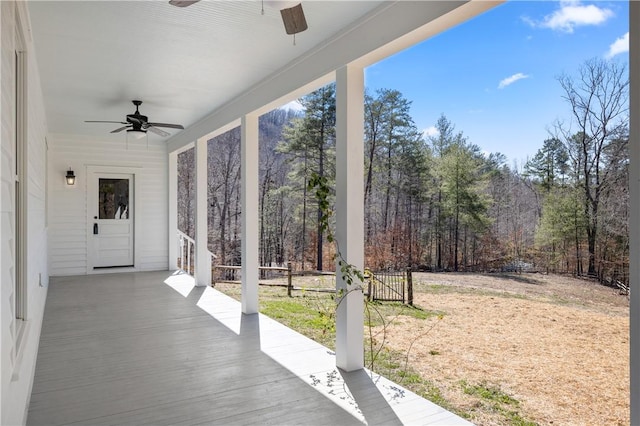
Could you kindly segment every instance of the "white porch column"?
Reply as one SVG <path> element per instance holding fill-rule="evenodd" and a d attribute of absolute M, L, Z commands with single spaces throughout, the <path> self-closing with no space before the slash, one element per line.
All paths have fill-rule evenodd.
<path fill-rule="evenodd" d="M 242 229 L 241 256 L 242 261 L 241 286 L 242 292 L 241 297 L 242 313 L 250 314 L 259 312 L 258 299 L 259 243 L 259 223 L 258 206 L 259 172 L 258 115 L 252 114 L 241 117 L 241 187 Z"/>
<path fill-rule="evenodd" d="M 207 155 L 207 137 L 196 140 L 195 150 L 196 176 L 196 217 L 195 238 L 196 242 L 195 253 L 195 278 L 196 286 L 208 286 L 211 282 L 211 262 L 208 250 L 208 178 Z"/>
<path fill-rule="evenodd" d="M 629 70 L 630 82 L 630 140 L 630 176 L 629 180 L 630 200 L 630 217 L 629 221 L 630 243 L 629 270 L 630 274 L 630 383 L 630 406 L 631 410 L 630 425 L 640 425 L 640 30 L 638 26 L 640 19 L 640 2 L 634 1 L 629 1 L 629 27 L 630 31 L 629 44 L 629 54 L 630 66 Z"/>
<path fill-rule="evenodd" d="M 169 270 L 178 270 L 177 260 L 178 256 L 177 219 L 177 159 L 178 155 L 177 151 L 168 153 L 168 179 L 169 177 L 168 188 L 169 193 L 168 196 L 168 212 L 169 216 L 168 223 L 169 231 L 168 246 L 168 266 Z"/>
<path fill-rule="evenodd" d="M 364 81 L 363 67 L 349 65 L 338 70 L 336 74 L 336 240 L 343 259 L 362 271 L 364 267 Z M 364 365 L 364 328 L 363 315 L 364 303 L 362 290 L 352 291 L 341 278 L 339 266 L 337 264 L 336 285 L 338 290 L 344 290 L 347 294 L 338 305 L 336 316 L 336 361 L 339 368 L 348 371 L 361 369 Z"/>

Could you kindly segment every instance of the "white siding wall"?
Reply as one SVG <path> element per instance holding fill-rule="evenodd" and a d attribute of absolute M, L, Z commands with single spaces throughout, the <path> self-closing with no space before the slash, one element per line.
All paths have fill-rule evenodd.
<path fill-rule="evenodd" d="M 26 193 L 28 210 L 26 223 L 27 237 L 23 240 L 27 250 L 26 291 L 26 310 L 25 333 L 20 341 L 20 348 L 16 346 L 16 313 L 14 308 L 15 234 L 14 216 L 15 212 L 14 193 L 15 157 L 14 147 L 15 125 L 14 109 L 15 83 L 14 67 L 16 3 L 3 0 L 0 4 L 0 32 L 1 46 L 0 69 L 0 112 L 1 118 L 0 141 L 0 275 L 0 333 L 1 337 L 0 402 L 0 425 L 24 424 L 32 384 L 48 281 L 47 256 L 46 201 L 46 125 L 40 84 L 32 46 L 27 34 L 26 42 L 27 60 L 27 101 L 28 111 L 27 140 L 25 154 L 28 160 L 26 171 L 28 177 L 21 182 Z M 28 28 L 28 20 L 24 4 L 20 4 L 20 15 L 24 28 Z"/>
<path fill-rule="evenodd" d="M 168 268 L 168 158 L 165 144 L 154 135 L 149 135 L 148 150 L 146 140 L 129 141 L 128 150 L 124 132 L 115 138 L 101 140 L 75 135 L 49 135 L 49 192 L 49 256 L 51 275 L 58 276 L 86 274 L 88 261 L 87 241 L 92 224 L 87 222 L 87 167 L 121 167 L 134 171 L 136 185 L 134 214 L 137 218 L 135 269 L 140 270 L 162 270 Z M 66 184 L 64 176 L 69 167 L 76 173 L 76 184 L 72 186 Z M 111 128 L 105 126 L 105 135 Z"/>

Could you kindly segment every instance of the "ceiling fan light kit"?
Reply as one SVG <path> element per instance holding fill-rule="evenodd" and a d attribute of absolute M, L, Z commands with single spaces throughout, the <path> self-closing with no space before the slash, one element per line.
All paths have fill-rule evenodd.
<path fill-rule="evenodd" d="M 131 129 L 127 129 L 127 136 L 128 136 L 134 139 L 140 139 L 146 135 L 146 131 L 140 130 Z"/>

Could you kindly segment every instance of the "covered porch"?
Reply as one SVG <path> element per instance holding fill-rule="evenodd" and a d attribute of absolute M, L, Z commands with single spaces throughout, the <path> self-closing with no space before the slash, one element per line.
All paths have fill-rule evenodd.
<path fill-rule="evenodd" d="M 380 376 L 364 370 L 348 372 L 336 368 L 335 354 L 317 343 L 260 314 L 241 314 L 238 302 L 209 287 L 195 287 L 192 278 L 185 274 L 159 271 L 85 276 L 58 277 L 51 279 L 27 424 L 31 425 L 80 424 L 340 424 L 386 424 L 462 425 L 468 422 Z"/>
<path fill-rule="evenodd" d="M 260 15 L 261 1 L 200 2 L 193 8 L 178 9 L 164 1 L 112 2 L 0 2 L 1 169 L 0 342 L 0 422 L 4 424 L 258 424 L 464 424 L 461 419 L 363 369 L 362 295 L 354 292 L 338 311 L 336 354 L 258 313 L 258 117 L 330 82 L 336 82 L 336 236 L 346 261 L 363 268 L 363 105 L 366 67 L 476 16 L 503 1 L 304 1 L 313 25 L 295 47 L 284 33 L 275 1 Z M 207 248 L 207 140 L 240 125 L 242 130 L 242 302 L 234 302 L 209 287 L 210 260 Z M 101 176 L 129 179 L 132 195 L 130 261 L 102 265 L 96 247 L 94 191 Z M 196 147 L 196 193 L 195 280 L 173 272 L 177 269 L 176 160 L 179 152 Z M 159 122 L 182 123 L 186 129 L 132 143 L 106 126 L 84 123 L 88 120 L 124 120 L 134 98 L 146 101 L 140 110 Z M 640 167 L 637 73 L 639 34 L 631 24 L 631 224 L 640 216 Z M 640 379 L 637 368 L 640 292 L 631 291 L 631 382 L 632 422 L 639 422 Z M 640 281 L 640 227 L 631 226 L 631 286 Z M 640 6 L 631 1 L 632 23 L 640 17 Z M 67 185 L 64 174 L 75 170 L 75 185 Z"/>

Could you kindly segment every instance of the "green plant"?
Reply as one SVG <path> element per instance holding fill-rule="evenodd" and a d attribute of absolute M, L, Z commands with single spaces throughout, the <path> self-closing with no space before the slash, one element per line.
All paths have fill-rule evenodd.
<path fill-rule="evenodd" d="M 309 179 L 307 189 L 315 195 L 321 215 L 318 219 L 320 232 L 326 233 L 328 242 L 336 244 L 335 256 L 337 260 L 341 278 L 347 287 L 337 290 L 336 310 L 346 296 L 353 292 L 360 292 L 364 294 L 363 284 L 368 273 L 348 262 L 343 256 L 338 243 L 330 228 L 330 219 L 333 214 L 329 199 L 331 189 L 326 176 L 322 176 L 314 172 Z M 373 371 L 377 359 L 385 346 L 388 326 L 393 320 L 389 321 L 382 313 L 376 304 L 365 299 L 364 303 L 366 317 L 365 321 L 368 328 L 369 356 L 369 368 Z M 405 370 L 408 364 L 410 350 L 416 341 L 427 334 L 436 326 L 437 322 L 424 333 L 413 340 L 410 345 L 404 360 Z M 377 320 L 383 325 L 379 333 L 374 332 L 374 324 Z M 439 320 L 444 316 L 439 315 Z M 377 348 L 375 342 L 379 342 Z"/>
<path fill-rule="evenodd" d="M 521 402 L 512 397 L 501 390 L 499 386 L 491 385 L 484 382 L 474 385 L 469 384 L 463 380 L 460 383 L 465 394 L 478 397 L 484 402 L 489 404 L 493 410 L 503 416 L 507 420 L 510 425 L 517 426 L 537 426 L 537 424 L 522 417 L 518 410 Z"/>
<path fill-rule="evenodd" d="M 325 293 L 303 292 L 293 297 L 284 296 L 280 289 L 263 285 L 260 289 L 260 311 L 304 335 L 331 349 L 335 348 L 335 310 L 336 303 L 335 296 Z M 385 324 L 389 325 L 393 319 L 403 316 L 424 319 L 438 317 L 443 314 L 397 303 L 368 302 L 379 310 L 382 317 L 387 318 L 384 322 L 374 315 L 365 326 L 372 328 L 382 326 L 379 331 L 374 332 L 374 351 L 379 352 L 375 357 L 375 371 L 394 382 L 402 385 L 413 392 L 464 418 L 469 418 L 469 414 L 450 404 L 444 397 L 439 387 L 433 382 L 423 377 L 407 363 L 407 353 L 391 349 L 387 346 L 379 347 L 382 330 Z M 223 285 L 221 290 L 239 300 L 240 296 L 239 285 Z M 370 350 L 370 337 L 367 336 L 365 345 L 366 359 L 371 361 Z M 324 377 L 316 377 L 316 379 L 324 382 Z"/>
<path fill-rule="evenodd" d="M 513 405 L 515 406 L 519 405 L 519 401 L 511 397 L 505 393 L 497 386 L 491 386 L 483 382 L 477 385 L 469 385 L 464 380 L 461 384 L 463 388 L 464 393 L 470 395 L 476 395 L 486 400 L 503 404 Z"/>

